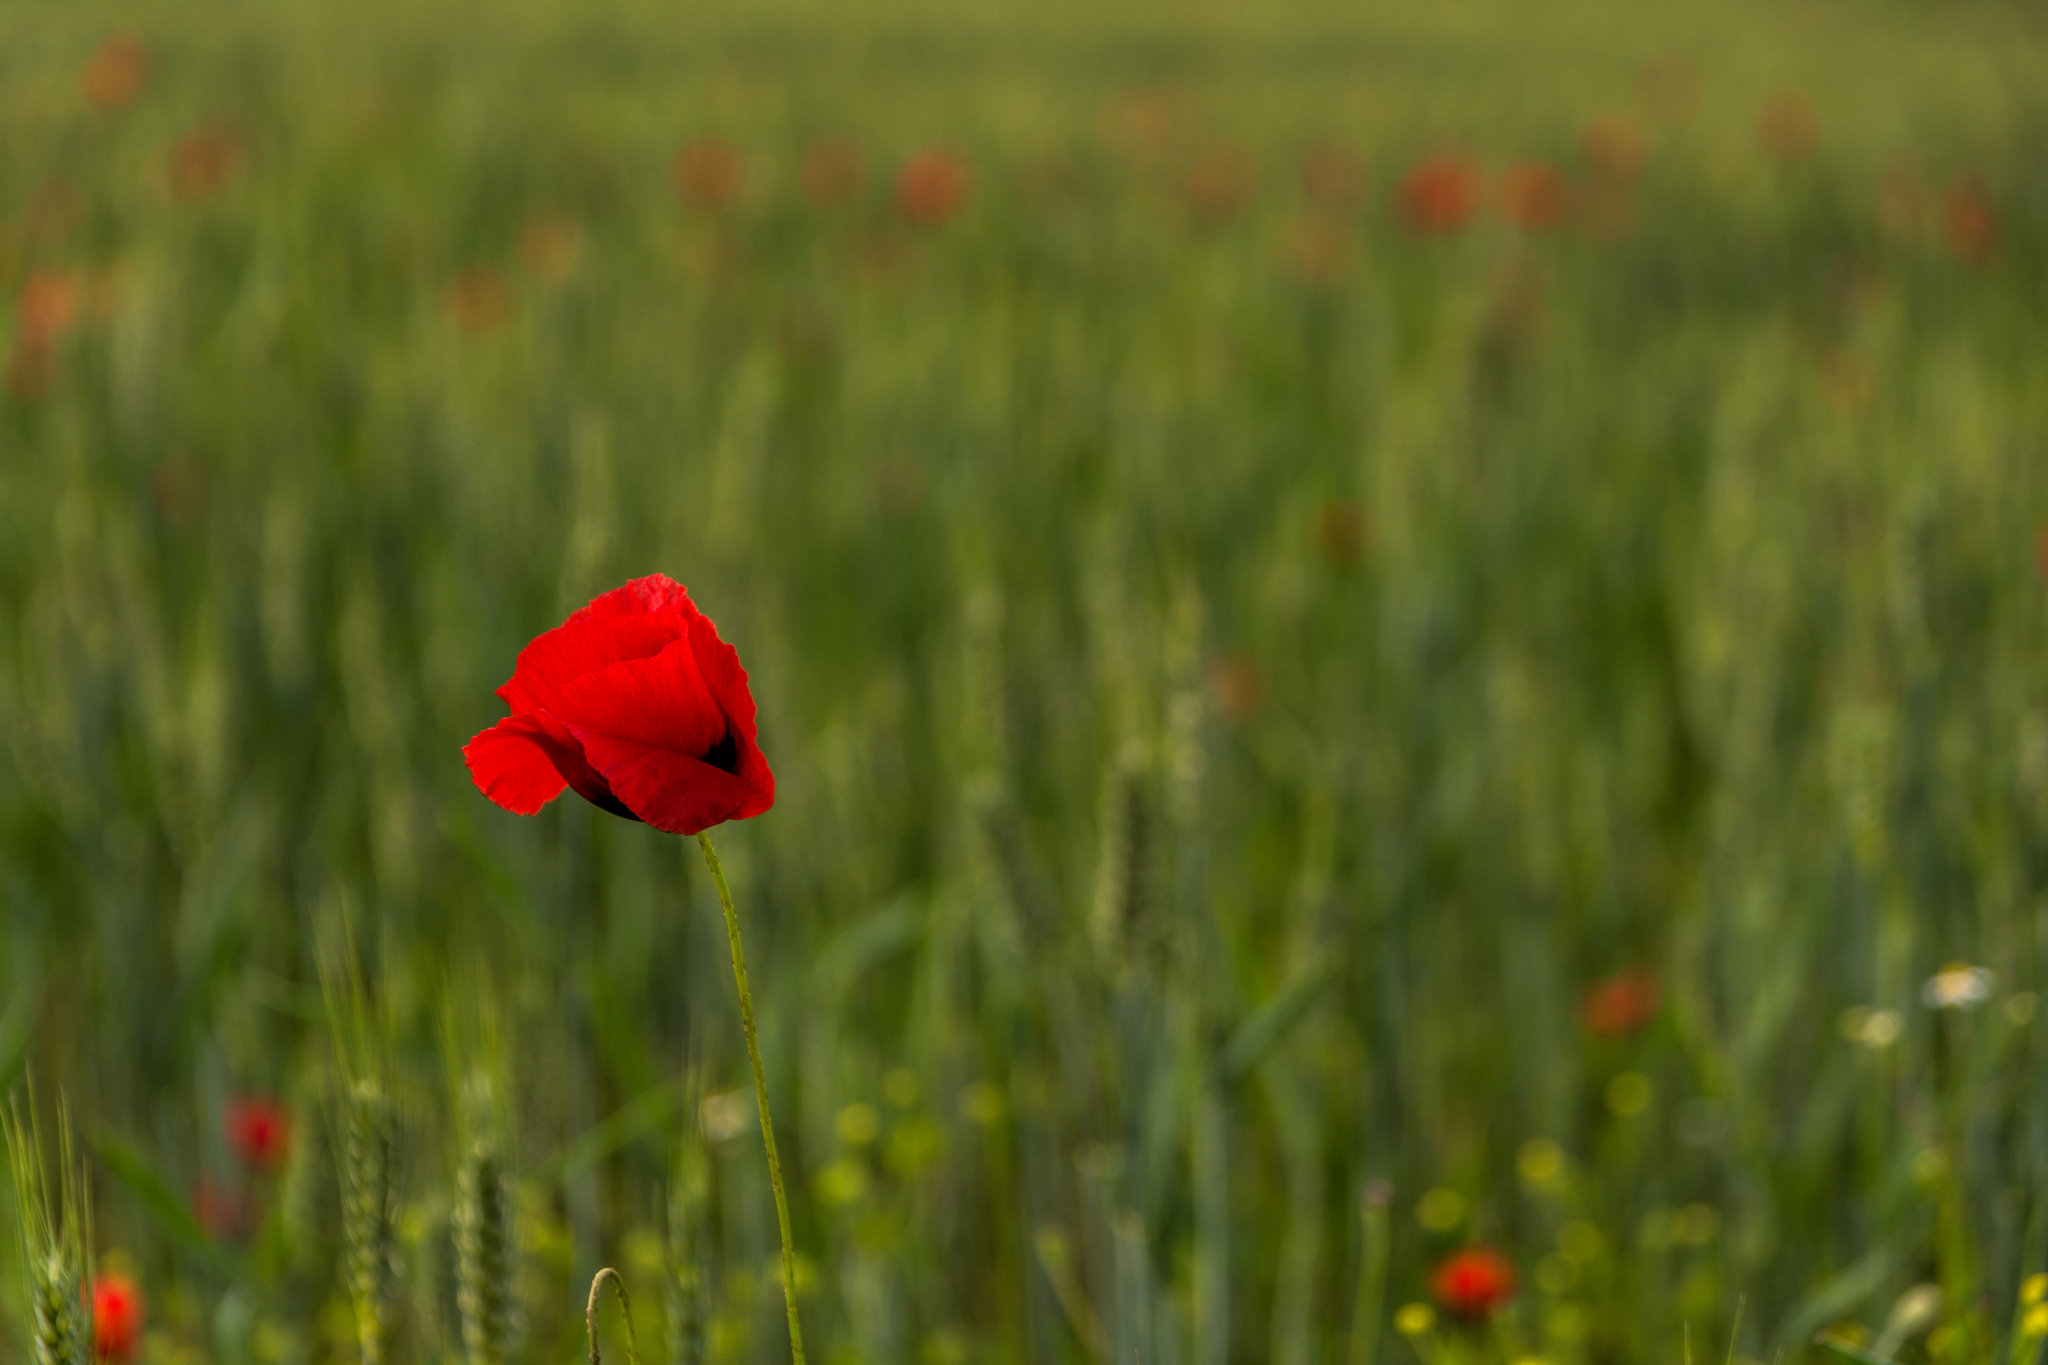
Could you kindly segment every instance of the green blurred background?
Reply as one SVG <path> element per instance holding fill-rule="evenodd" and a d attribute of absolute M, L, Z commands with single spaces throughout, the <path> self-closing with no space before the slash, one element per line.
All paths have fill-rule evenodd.
<path fill-rule="evenodd" d="M 2048 1332 L 2022 1282 L 2048 1265 L 2048 1054 L 2035 1013 L 2048 885 L 2048 12 L 2039 3 L 1271 4 L 1074 5 L 22 3 L 0 12 L 0 1080 L 69 1109 L 93 1177 L 95 1253 L 147 1296 L 146 1362 L 312 1362 L 355 1358 L 335 1252 L 341 1061 L 320 980 L 349 927 L 396 1112 L 406 1360 L 464 1359 L 447 1271 L 466 1087 L 488 1075 L 517 1200 L 518 1360 L 575 1359 L 588 1274 L 619 1264 L 656 1361 L 681 1272 L 708 1286 L 708 1359 L 786 1359 L 770 1209 L 715 898 L 690 845 L 564 799 L 533 820 L 491 807 L 460 762 L 524 641 L 627 577 L 682 580 L 750 667 L 779 805 L 717 835 L 741 902 L 795 1212 L 811 1355 L 822 1362 L 1587 1362 L 1800 1356 L 1821 1328 L 1900 1360 L 2031 1362 Z M 1522 1292 L 1485 1327 L 1395 1318 L 1446 1252 L 1477 1240 L 1517 1263 Z M 276 1096 L 293 1120 L 281 1173 L 239 1162 L 222 1115 L 247 1095 Z M 679 1266 L 672 1206 L 705 1169 L 704 1233 Z M 19 1272 L 6 1278 L 8 1359 L 28 1342 Z"/>

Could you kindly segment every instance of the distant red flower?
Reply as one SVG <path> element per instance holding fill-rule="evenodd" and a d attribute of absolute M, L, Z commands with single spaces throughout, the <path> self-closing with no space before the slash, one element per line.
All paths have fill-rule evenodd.
<path fill-rule="evenodd" d="M 1662 996 L 1655 976 L 1645 970 L 1637 969 L 1618 974 L 1595 983 L 1587 992 L 1581 1004 L 1581 1020 L 1589 1031 L 1602 1037 L 1621 1037 L 1637 1032 L 1653 1019 Z"/>
<path fill-rule="evenodd" d="M 229 1145 L 243 1164 L 258 1171 L 273 1173 L 282 1168 L 289 1154 L 293 1131 L 292 1119 L 288 1109 L 276 1098 L 260 1095 L 245 1095 L 229 1101 L 224 1111 L 224 1125 Z"/>
<path fill-rule="evenodd" d="M 1597 115 L 1586 124 L 1581 137 L 1581 154 L 1588 168 L 1599 178 L 1614 183 L 1627 183 L 1639 174 L 1648 158 L 1648 142 L 1641 128 L 1630 116 L 1618 112 Z"/>
<path fill-rule="evenodd" d="M 727 143 L 713 138 L 699 138 L 684 146 L 675 158 L 672 169 L 673 182 L 678 195 L 691 207 L 712 210 L 723 209 L 739 196 L 745 180 L 745 164 L 739 153 Z"/>
<path fill-rule="evenodd" d="M 1538 233 L 1552 230 L 1563 220 L 1570 206 L 1571 188 L 1563 173 L 1546 161 L 1526 161 L 1510 167 L 1500 176 L 1497 194 L 1502 211 L 1515 226 L 1526 232 Z"/>
<path fill-rule="evenodd" d="M 89 60 L 81 76 L 81 89 L 87 101 L 100 110 L 110 112 L 126 106 L 140 94 L 147 77 L 147 56 L 141 44 L 131 36 L 117 33 L 105 40 Z"/>
<path fill-rule="evenodd" d="M 1301 191 L 1313 206 L 1327 213 L 1343 213 L 1355 208 L 1364 197 L 1367 187 L 1366 168 L 1358 158 L 1341 147 L 1325 144 L 1312 149 L 1304 159 L 1300 174 Z"/>
<path fill-rule="evenodd" d="M 1997 220 L 1988 197 L 1981 184 L 1972 178 L 1964 177 L 1951 184 L 1942 201 L 1942 229 L 1944 241 L 1951 254 L 1966 264 L 1981 265 L 1990 258 L 1997 244 Z"/>
<path fill-rule="evenodd" d="M 72 277 L 54 271 L 40 269 L 31 273 L 22 286 L 16 301 L 16 338 L 18 342 L 39 347 L 53 346 L 69 330 L 77 314 L 78 292 Z"/>
<path fill-rule="evenodd" d="M 1098 115 L 1098 131 L 1106 143 L 1123 154 L 1139 158 L 1156 156 L 1165 151 L 1173 138 L 1175 120 L 1172 102 L 1167 95 L 1156 91 L 1132 91 L 1120 95 L 1105 103 Z"/>
<path fill-rule="evenodd" d="M 1214 220 L 1228 217 L 1246 205 L 1257 190 L 1257 170 L 1248 157 L 1238 149 L 1226 144 L 1216 144 L 1205 150 L 1189 169 L 1182 186 L 1182 197 L 1199 216 Z"/>
<path fill-rule="evenodd" d="M 2035 546 L 2035 557 L 2037 570 L 2044 580 L 2048 580 L 2048 525 L 2044 525 L 2037 534 Z"/>
<path fill-rule="evenodd" d="M 845 140 L 827 139 L 812 144 L 805 153 L 799 166 L 799 185 L 806 199 L 816 208 L 832 208 L 851 202 L 860 194 L 865 178 L 865 168 L 857 148 Z"/>
<path fill-rule="evenodd" d="M 3 369 L 6 388 L 23 401 L 37 397 L 45 391 L 55 375 L 59 343 L 72 326 L 78 311 L 78 291 L 71 276 L 48 270 L 36 270 L 24 282 L 16 299 L 14 342 Z"/>
<path fill-rule="evenodd" d="M 1807 159 L 1818 149 L 1821 135 L 1819 116 L 1810 102 L 1796 91 L 1781 91 L 1768 98 L 1760 109 L 1757 125 L 1757 135 L 1765 150 L 1776 159 L 1789 162 Z"/>
<path fill-rule="evenodd" d="M 100 1360 L 124 1362 L 133 1358 L 139 1345 L 145 1312 L 144 1299 L 138 1287 L 127 1277 L 115 1273 L 96 1277 L 92 1287 L 93 1342 L 96 1355 Z"/>
<path fill-rule="evenodd" d="M 1225 719 L 1234 722 L 1245 722 L 1256 713 L 1264 697 L 1264 680 L 1256 662 L 1243 654 L 1229 654 L 1218 658 L 1208 667 L 1206 682 L 1217 709 Z"/>
<path fill-rule="evenodd" d="M 896 204 L 903 216 L 922 226 L 936 227 L 951 219 L 966 205 L 972 189 L 972 175 L 966 164 L 951 152 L 940 148 L 929 148 L 908 158 L 899 169 L 894 188 Z"/>
<path fill-rule="evenodd" d="M 1470 159 L 1458 154 L 1440 154 L 1416 163 L 1401 183 L 1398 198 L 1398 212 L 1409 231 L 1422 236 L 1450 235 L 1465 226 L 1479 205 L 1480 186 L 1478 169 Z"/>
<path fill-rule="evenodd" d="M 756 742 L 756 708 L 737 654 L 691 602 L 683 586 L 657 573 L 598 597 L 522 650 L 512 679 L 497 691 L 514 713 L 473 739 L 463 752 L 476 785 L 495 803 L 518 814 L 533 814 L 568 787 L 611 814 L 645 822 L 670 833 L 693 834 L 727 820 L 752 817 L 769 809 L 774 798 L 774 777 Z"/>
<path fill-rule="evenodd" d="M 463 331 L 479 334 L 494 330 L 509 320 L 513 306 L 513 295 L 501 273 L 491 267 L 481 266 L 462 271 L 448 284 L 444 300 L 450 317 Z"/>
<path fill-rule="evenodd" d="M 240 1241 L 247 1226 L 248 1204 L 236 1191 L 202 1177 L 194 1186 L 191 1202 L 194 1219 L 208 1237 L 216 1241 Z"/>
<path fill-rule="evenodd" d="M 1440 1263 L 1432 1273 L 1430 1281 L 1431 1293 L 1441 1308 L 1453 1316 L 1469 1320 L 1480 1320 L 1490 1316 L 1515 1296 L 1518 1282 L 1514 1266 L 1502 1253 L 1483 1245 L 1475 1245 L 1458 1251 Z"/>
<path fill-rule="evenodd" d="M 234 130 L 223 123 L 209 122 L 189 132 L 173 148 L 170 168 L 172 188 L 177 199 L 189 202 L 207 198 L 224 188 L 240 172 L 244 159 L 243 143 Z"/>

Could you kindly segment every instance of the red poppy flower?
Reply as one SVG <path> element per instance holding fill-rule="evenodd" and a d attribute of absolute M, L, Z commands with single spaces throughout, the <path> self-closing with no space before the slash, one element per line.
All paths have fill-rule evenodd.
<path fill-rule="evenodd" d="M 459 328 L 472 334 L 485 334 L 510 321 L 514 305 L 512 292 L 504 277 L 491 266 L 476 266 L 463 271 L 451 280 L 444 294 L 445 306 L 450 317 Z"/>
<path fill-rule="evenodd" d="M 1952 184 L 1942 202 L 1942 225 L 1944 241 L 1952 254 L 1965 264 L 1982 265 L 1992 254 L 1997 242 L 1997 225 L 1995 213 L 1981 184 L 1971 178 L 1962 178 Z"/>
<path fill-rule="evenodd" d="M 1589 1031 L 1602 1037 L 1621 1037 L 1637 1032 L 1652 1020 L 1660 1001 L 1660 990 L 1655 977 L 1645 970 L 1631 970 L 1597 982 L 1588 990 L 1581 1007 L 1582 1020 Z"/>
<path fill-rule="evenodd" d="M 206 199 L 227 186 L 239 172 L 244 160 L 243 142 L 234 130 L 219 122 L 210 122 L 195 129 L 180 139 L 173 149 L 170 164 L 171 181 L 174 194 L 181 201 L 194 202 Z"/>
<path fill-rule="evenodd" d="M 463 752 L 474 781 L 491 800 L 514 813 L 533 814 L 567 786 L 603 810 L 673 833 L 694 834 L 724 821 L 759 815 L 774 804 L 774 777 L 756 742 L 756 708 L 737 654 L 691 602 L 683 586 L 659 574 L 629 582 L 573 613 L 563 625 L 536 638 L 520 654 L 512 679 L 497 691 L 514 713 L 474 738 Z"/>
<path fill-rule="evenodd" d="M 148 64 L 146 54 L 140 43 L 130 35 L 118 34 L 110 37 L 96 50 L 82 73 L 81 86 L 87 101 L 102 111 L 113 111 L 131 103 L 141 91 L 146 81 Z"/>
<path fill-rule="evenodd" d="M 208 1237 L 218 1242 L 240 1242 L 249 1224 L 249 1203 L 234 1190 L 202 1176 L 194 1185 L 191 1198 L 191 1208 L 194 1220 Z"/>
<path fill-rule="evenodd" d="M 1412 168 L 1403 181 L 1399 193 L 1399 213 L 1405 225 L 1415 234 L 1427 236 L 1447 235 L 1463 227 L 1477 208 L 1480 188 L 1478 170 L 1469 159 L 1458 155 L 1439 155 L 1425 159 Z"/>
<path fill-rule="evenodd" d="M 100 1360 L 125 1361 L 132 1359 L 139 1343 L 144 1315 L 144 1300 L 137 1286 L 125 1276 L 111 1274 L 98 1277 L 93 1284 L 92 1297 L 93 1337 L 96 1354 Z"/>
<path fill-rule="evenodd" d="M 972 188 L 972 174 L 964 162 L 943 149 L 928 149 L 912 156 L 902 166 L 895 182 L 895 196 L 899 210 L 908 219 L 923 226 L 934 227 L 946 222 L 965 206 Z"/>
<path fill-rule="evenodd" d="M 1648 154 L 1647 141 L 1641 128 L 1625 114 L 1609 113 L 1594 117 L 1585 125 L 1581 140 L 1581 154 L 1587 165 L 1598 178 L 1614 183 L 1624 183 L 1634 179 L 1642 169 Z"/>
<path fill-rule="evenodd" d="M 1821 136 L 1820 117 L 1810 102 L 1796 91 L 1780 91 L 1769 98 L 1760 109 L 1757 124 L 1758 138 L 1768 153 L 1779 160 L 1789 162 L 1804 160 L 1817 150 Z"/>
<path fill-rule="evenodd" d="M 1517 1276 L 1513 1265 L 1503 1254 L 1481 1244 L 1458 1251 L 1438 1265 L 1430 1278 L 1431 1293 L 1443 1310 L 1456 1317 L 1472 1320 L 1485 1319 L 1513 1298 L 1517 1289 Z"/>
<path fill-rule="evenodd" d="M 672 167 L 673 182 L 679 196 L 690 206 L 710 210 L 723 209 L 737 197 L 745 180 L 745 164 L 739 153 L 731 145 L 713 138 L 700 138 L 687 145 L 677 154 Z"/>
<path fill-rule="evenodd" d="M 1256 713 L 1264 697 L 1264 680 L 1256 662 L 1243 654 L 1229 654 L 1214 660 L 1207 671 L 1206 683 L 1217 708 L 1225 718 L 1233 722 L 1245 722 Z"/>
<path fill-rule="evenodd" d="M 1563 174 L 1546 161 L 1529 161 L 1512 166 L 1501 175 L 1498 191 L 1501 208 L 1516 227 L 1530 233 L 1544 232 L 1556 227 L 1564 217 L 1570 204 L 1571 188 Z"/>
<path fill-rule="evenodd" d="M 1206 150 L 1190 168 L 1182 186 L 1183 197 L 1191 209 L 1205 218 L 1218 220 L 1228 217 L 1251 200 L 1257 190 L 1257 169 L 1244 153 L 1226 144 L 1217 144 Z"/>
<path fill-rule="evenodd" d="M 281 1102 L 268 1096 L 252 1095 L 230 1100 L 225 1109 L 224 1125 L 230 1147 L 243 1164 L 258 1171 L 274 1172 L 282 1168 L 289 1154 L 292 1135 L 291 1115 Z"/>

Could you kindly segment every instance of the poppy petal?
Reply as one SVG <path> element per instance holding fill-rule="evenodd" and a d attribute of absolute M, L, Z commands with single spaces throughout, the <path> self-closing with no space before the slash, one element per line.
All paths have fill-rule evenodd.
<path fill-rule="evenodd" d="M 568 618 L 569 624 L 584 620 L 639 616 L 675 611 L 692 618 L 698 614 L 683 585 L 661 574 L 653 574 L 630 582 L 596 598 Z"/>
<path fill-rule="evenodd" d="M 592 764 L 602 772 L 617 798 L 646 823 L 665 832 L 689 835 L 730 819 L 743 818 L 767 808 L 747 781 L 675 750 L 591 731 L 579 731 L 578 735 Z"/>
<path fill-rule="evenodd" d="M 686 627 L 675 615 L 574 619 L 533 639 L 519 654 L 513 677 L 496 692 L 516 714 L 559 709 L 561 689 L 578 678 L 600 671 L 619 661 L 652 657 L 683 634 Z"/>
<path fill-rule="evenodd" d="M 462 752 L 477 787 L 492 801 L 515 814 L 532 815 L 568 785 L 547 752 L 535 741 L 533 727 L 523 717 L 509 717 L 474 737 Z"/>
<path fill-rule="evenodd" d="M 736 759 L 730 770 L 748 784 L 754 795 L 749 808 L 735 819 L 762 813 L 773 805 L 774 776 L 757 744 L 756 707 L 747 674 L 734 647 L 720 638 L 710 620 L 700 615 L 689 624 L 689 641 L 701 675 L 727 719 Z"/>
<path fill-rule="evenodd" d="M 694 759 L 711 751 L 727 734 L 727 719 L 700 672 L 688 640 L 676 640 L 652 658 L 621 661 L 564 686 L 556 713 L 588 746 L 587 735 L 595 733 L 672 751 Z M 593 765 L 603 772 L 606 768 L 592 755 Z"/>

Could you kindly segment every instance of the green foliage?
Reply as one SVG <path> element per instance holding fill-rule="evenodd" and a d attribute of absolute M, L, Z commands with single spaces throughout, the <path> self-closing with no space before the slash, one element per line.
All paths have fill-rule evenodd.
<path fill-rule="evenodd" d="M 0 1071 L 64 1094 L 93 1138 L 96 1246 L 124 1259 L 150 1303 L 146 1361 L 266 1365 L 578 1359 L 591 1272 L 616 1265 L 676 1361 L 786 1360 L 777 1239 L 718 903 L 694 848 L 564 798 L 531 820 L 491 807 L 461 765 L 523 643 L 597 592 L 657 569 L 686 582 L 749 667 L 779 804 L 717 834 L 743 918 L 796 1234 L 798 1306 L 819 1361 L 1546 1361 L 1872 1356 L 1911 1365 L 2034 1359 L 2047 1332 L 2048 1109 L 2041 1084 L 2048 816 L 2048 384 L 2047 56 L 2034 10 L 1985 3 L 1260 5 L 696 5 L 80 4 L 0 7 Z M 85 1252 L 63 1236 L 4 1247 L 8 1340 L 75 1365 Z M 1414 1312 L 1442 1255 L 1478 1239 L 1512 1257 L 1523 1288 L 1487 1331 Z M 1451 148 L 1476 159 L 1484 204 L 1463 231 L 1417 237 L 1396 208 L 1407 168 Z M 897 168 L 936 144 L 972 173 L 958 216 L 922 224 L 896 202 Z M 1555 230 L 1523 232 L 1504 213 L 1499 171 L 1533 158 L 1560 169 L 1573 204 Z M 243 1093 L 286 1096 L 294 1131 L 281 1169 L 238 1155 L 221 1115 Z M 734 195 L 678 194 L 676 153 L 707 138 L 738 154 Z M 1811 99 L 1818 141 L 1792 156 L 1759 141 L 1781 89 Z M 1626 973 L 1657 996 L 1621 1026 L 1589 1026 L 1588 991 Z M 843 197 L 807 189 L 806 157 L 844 143 L 858 167 Z M 1604 113 L 1641 138 L 1641 167 L 1622 175 L 1587 124 Z M 127 98 L 118 61 L 80 82 L 116 30 L 146 59 Z M 452 1289 L 402 1281 L 445 1259 Z"/>

